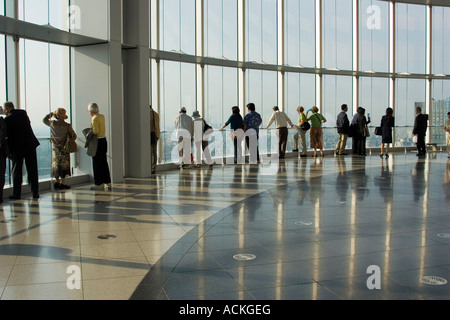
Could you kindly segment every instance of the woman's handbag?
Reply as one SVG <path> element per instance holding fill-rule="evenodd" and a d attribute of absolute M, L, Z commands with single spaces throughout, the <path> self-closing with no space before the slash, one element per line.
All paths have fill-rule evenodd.
<path fill-rule="evenodd" d="M 364 127 L 364 131 L 363 136 L 366 137 L 370 137 L 370 132 L 367 125 Z"/>
<path fill-rule="evenodd" d="M 380 136 L 382 136 L 382 128 L 380 127 L 376 127 L 375 130 L 375 135 Z"/>
<path fill-rule="evenodd" d="M 309 122 L 304 122 L 300 127 L 302 130 L 307 131 L 309 130 L 311 126 L 310 126 Z"/>
<path fill-rule="evenodd" d="M 78 151 L 78 146 L 76 142 L 76 140 L 77 136 L 69 132 L 67 135 L 66 141 L 64 146 L 63 149 L 65 152 L 70 153 L 74 153 Z"/>

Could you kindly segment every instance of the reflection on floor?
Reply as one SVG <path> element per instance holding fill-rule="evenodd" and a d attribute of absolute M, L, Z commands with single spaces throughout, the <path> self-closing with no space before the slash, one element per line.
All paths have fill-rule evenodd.
<path fill-rule="evenodd" d="M 290 299 L 450 299 L 450 286 L 443 280 L 450 280 L 450 164 L 445 155 L 440 153 L 419 160 L 413 153 L 401 153 L 384 160 L 375 155 L 364 158 L 338 157 L 286 159 L 277 166 L 233 165 L 165 172 L 148 179 L 128 179 L 122 184 L 114 185 L 111 192 L 91 191 L 89 186 L 79 186 L 67 191 L 43 194 L 39 201 L 25 200 L 4 203 L 0 215 L 0 297 L 5 300 L 64 299 L 82 300 L 103 299 L 255 299 L 259 300 Z M 435 285 L 425 282 L 424 276 L 434 276 Z"/>

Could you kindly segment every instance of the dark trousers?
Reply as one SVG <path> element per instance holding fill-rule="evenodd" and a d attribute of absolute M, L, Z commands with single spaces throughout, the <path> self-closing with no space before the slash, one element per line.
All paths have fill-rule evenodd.
<path fill-rule="evenodd" d="M 37 156 L 36 149 L 32 149 L 23 154 L 13 155 L 12 160 L 12 167 L 13 189 L 13 196 L 17 197 L 21 197 L 21 191 L 23 180 L 23 165 L 25 161 L 25 164 L 28 176 L 28 182 L 32 191 L 33 195 L 39 195 L 39 184 L 38 171 Z"/>
<path fill-rule="evenodd" d="M 247 148 L 249 151 L 250 157 L 250 162 L 254 161 L 254 156 L 252 153 L 254 149 L 254 147 L 251 147 L 250 144 L 251 140 L 249 136 L 246 136 L 246 142 Z M 259 135 L 256 135 L 256 161 L 259 162 L 260 162 L 260 158 L 258 142 L 259 140 Z M 253 137 L 252 140 L 254 139 Z"/>
<path fill-rule="evenodd" d="M 426 153 L 425 135 L 420 134 L 416 137 L 418 138 L 417 142 L 417 146 L 418 154 L 421 155 L 425 155 Z"/>
<path fill-rule="evenodd" d="M 107 184 L 111 183 L 111 179 L 109 170 L 109 166 L 107 160 L 107 140 L 103 138 L 104 139 L 98 139 L 98 143 L 97 152 L 95 157 L 93 157 L 93 163 L 94 183 L 98 186 L 103 184 Z"/>
<path fill-rule="evenodd" d="M 284 128 L 277 128 L 278 137 L 279 155 L 281 159 L 285 158 L 285 155 L 287 146 L 288 132 L 288 128 L 286 127 L 282 127 Z"/>
<path fill-rule="evenodd" d="M 7 161 L 7 157 L 1 151 L 0 154 L 0 203 L 3 198 L 3 191 L 5 183 L 5 178 Z"/>
<path fill-rule="evenodd" d="M 157 144 L 151 144 L 151 167 L 152 173 L 154 173 L 156 172 L 156 168 L 158 159 L 157 158 Z"/>
<path fill-rule="evenodd" d="M 355 155 L 366 155 L 366 137 L 359 133 L 355 134 L 354 133 L 352 140 L 352 153 Z"/>
<path fill-rule="evenodd" d="M 361 135 L 362 136 L 358 137 L 358 145 L 357 147 L 359 156 L 360 155 L 366 155 L 366 140 L 367 138 Z"/>

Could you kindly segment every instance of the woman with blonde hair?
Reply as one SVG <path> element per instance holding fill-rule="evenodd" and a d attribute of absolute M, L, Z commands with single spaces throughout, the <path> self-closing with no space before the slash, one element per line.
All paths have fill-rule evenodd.
<path fill-rule="evenodd" d="M 321 156 L 324 157 L 323 148 L 323 143 L 322 124 L 327 122 L 325 117 L 319 113 L 319 109 L 315 106 L 306 112 L 307 121 L 311 121 L 310 138 L 311 147 L 315 150 L 313 156 L 317 158 L 317 150 L 320 150 Z M 311 110 L 312 115 L 308 116 L 308 114 Z"/>
<path fill-rule="evenodd" d="M 44 124 L 50 127 L 51 131 L 52 155 L 52 177 L 55 178 L 54 189 L 57 190 L 61 190 L 70 189 L 70 186 L 66 185 L 65 182 L 66 177 L 71 175 L 70 153 L 64 149 L 68 138 L 76 139 L 77 136 L 71 125 L 65 121 L 68 117 L 64 108 L 58 108 L 57 110 L 47 115 L 43 120 Z M 53 118 L 56 120 L 51 120 Z"/>

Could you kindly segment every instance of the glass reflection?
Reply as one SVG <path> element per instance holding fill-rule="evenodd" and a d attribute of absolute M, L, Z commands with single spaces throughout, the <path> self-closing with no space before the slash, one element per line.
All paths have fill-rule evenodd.
<path fill-rule="evenodd" d="M 389 160 L 383 158 L 381 160 L 380 173 L 380 177 L 375 177 L 374 182 L 375 186 L 379 187 L 380 196 L 383 198 L 385 203 L 388 204 L 392 203 L 394 194 L 393 191 L 393 175 L 392 168 L 390 165 Z M 394 162 L 394 157 L 392 159 Z"/>
<path fill-rule="evenodd" d="M 341 205 L 343 205 L 347 203 L 347 198 L 349 186 L 350 184 L 347 171 L 345 158 L 341 157 L 338 157 L 337 160 L 338 169 L 338 173 L 336 177 L 336 182 L 335 186 L 336 188 L 336 192 L 338 196 L 338 200 Z"/>
<path fill-rule="evenodd" d="M 448 160 L 446 166 L 445 176 L 444 179 L 444 183 L 442 186 L 446 201 L 450 199 L 450 160 Z"/>
<path fill-rule="evenodd" d="M 421 198 L 423 198 L 425 194 L 426 189 L 425 172 L 425 163 L 424 159 L 419 159 L 411 173 L 411 179 L 413 191 L 413 197 L 415 202 L 419 202 Z"/>
<path fill-rule="evenodd" d="M 368 183 L 369 177 L 366 173 L 366 157 L 360 158 L 352 157 L 352 167 L 350 177 L 353 193 L 355 197 L 355 203 L 363 202 L 366 196 L 369 192 Z"/>

